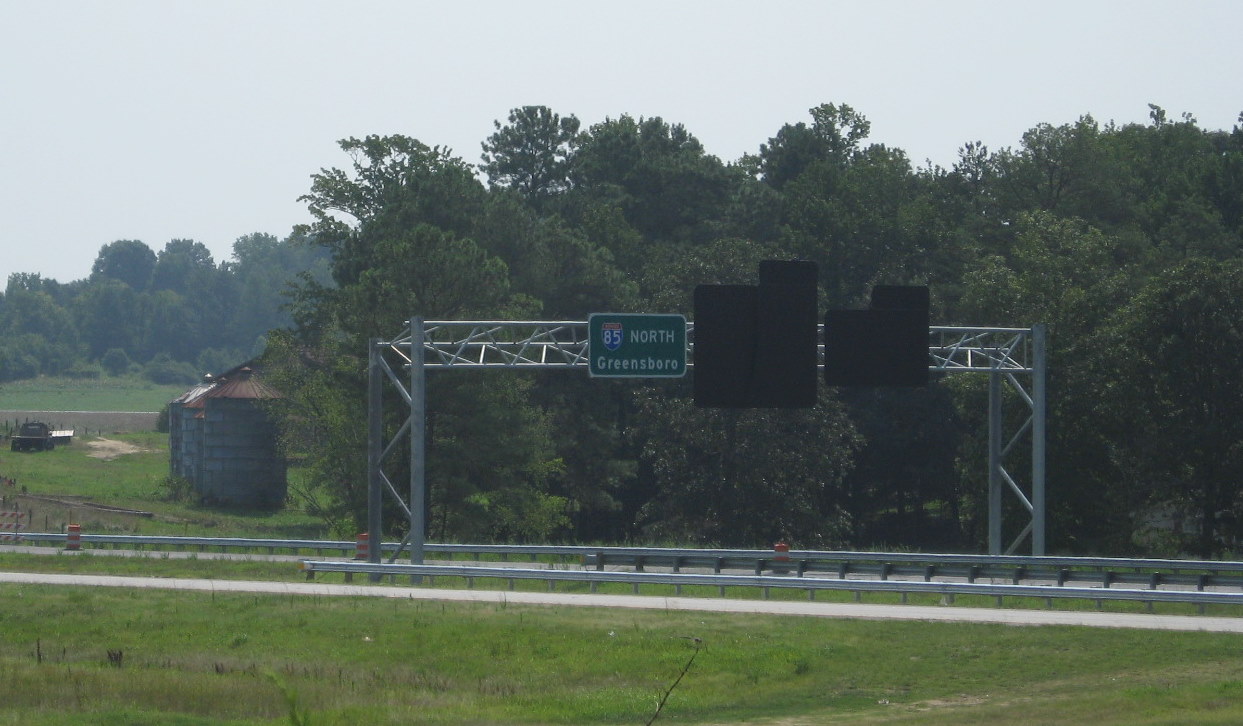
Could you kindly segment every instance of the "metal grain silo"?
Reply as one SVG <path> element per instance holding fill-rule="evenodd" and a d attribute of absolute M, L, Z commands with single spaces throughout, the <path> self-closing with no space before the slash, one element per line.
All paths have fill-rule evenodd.
<path fill-rule="evenodd" d="M 201 422 L 202 418 L 196 415 L 202 412 L 200 397 L 215 385 L 215 379 L 209 374 L 204 376 L 201 382 L 168 404 L 168 419 L 170 466 L 170 476 L 195 481 L 195 462 L 198 457 Z"/>
<path fill-rule="evenodd" d="M 287 492 L 286 463 L 278 448 L 276 428 L 267 416 L 261 403 L 265 399 L 277 398 L 277 394 L 255 377 L 251 368 L 242 367 L 217 378 L 212 386 L 192 400 L 181 405 L 180 417 L 183 423 L 180 445 L 188 460 L 182 462 L 182 476 L 191 481 L 197 494 L 205 503 L 256 509 L 273 509 L 283 505 Z"/>

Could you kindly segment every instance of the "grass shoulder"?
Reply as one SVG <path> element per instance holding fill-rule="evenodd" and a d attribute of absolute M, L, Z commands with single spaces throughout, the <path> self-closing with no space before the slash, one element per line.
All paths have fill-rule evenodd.
<path fill-rule="evenodd" d="M 685 668 L 686 672 L 661 713 L 661 722 L 713 724 L 915 723 L 1232 723 L 1243 717 L 1243 662 L 1236 658 L 1243 636 L 1055 627 L 853 621 L 819 618 L 392 600 L 60 587 L 25 585 L 5 588 L 12 614 L 0 625 L 0 662 L 12 695 L 0 707 L 0 722 L 62 723 L 71 718 L 85 722 L 273 724 L 287 718 L 296 723 L 623 724 L 648 722 L 661 696 Z M 292 694 L 299 719 L 289 718 Z"/>

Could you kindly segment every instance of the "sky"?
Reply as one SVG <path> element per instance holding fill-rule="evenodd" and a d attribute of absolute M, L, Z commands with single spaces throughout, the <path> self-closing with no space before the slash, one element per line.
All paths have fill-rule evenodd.
<path fill-rule="evenodd" d="M 784 125 L 810 121 L 808 110 L 822 103 L 848 104 L 871 122 L 870 142 L 903 149 L 915 166 L 952 166 L 965 142 L 980 141 L 993 151 L 1018 147 L 1024 132 L 1040 123 L 1067 124 L 1088 113 L 1101 123 L 1148 123 L 1149 102 L 1163 107 L 1172 120 L 1190 112 L 1204 129 L 1231 130 L 1243 111 L 1243 3 L 1236 0 L 906 1 L 572 0 L 342 1 L 306 0 L 0 0 L 0 283 L 19 271 L 65 282 L 86 278 L 102 246 L 121 239 L 141 240 L 158 253 L 172 239 L 192 239 L 207 245 L 217 262 L 228 261 L 236 238 L 260 231 L 282 238 L 311 218 L 299 198 L 320 169 L 350 166 L 339 139 L 402 133 L 478 164 L 483 142 L 514 107 L 539 104 L 589 125 L 626 114 L 683 124 L 714 155 L 727 162 L 756 151 Z"/>

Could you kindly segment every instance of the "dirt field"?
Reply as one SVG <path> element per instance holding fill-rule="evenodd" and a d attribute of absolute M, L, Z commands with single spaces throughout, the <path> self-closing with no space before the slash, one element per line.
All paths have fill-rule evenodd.
<path fill-rule="evenodd" d="M 85 443 L 89 451 L 88 456 L 108 461 L 113 460 L 123 455 L 143 452 L 144 450 L 139 447 L 129 443 L 103 438 L 98 438 Z"/>

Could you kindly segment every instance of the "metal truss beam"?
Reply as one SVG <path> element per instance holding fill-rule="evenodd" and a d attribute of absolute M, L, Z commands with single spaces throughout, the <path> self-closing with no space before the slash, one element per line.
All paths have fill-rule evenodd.
<path fill-rule="evenodd" d="M 425 321 L 414 317 L 402 334 L 389 340 L 372 339 L 369 352 L 368 527 L 377 539 L 382 526 L 381 509 L 386 490 L 409 516 L 410 526 L 406 541 L 412 563 L 422 564 L 426 529 L 424 514 L 426 483 L 424 477 L 427 370 L 448 369 L 571 369 L 588 367 L 588 324 L 584 321 Z M 1030 328 L 929 327 L 929 370 L 940 373 L 987 373 L 989 377 L 988 429 L 989 433 L 989 554 L 1003 554 L 1003 498 L 1008 490 L 1031 519 L 1004 552 L 1011 553 L 1030 535 L 1033 556 L 1045 555 L 1045 513 L 1046 335 L 1044 325 Z M 408 498 L 398 491 L 383 468 L 387 457 L 401 447 L 403 437 L 409 442 L 410 474 Z M 395 436 L 386 442 L 383 435 L 384 389 L 393 388 L 410 413 Z M 1030 439 L 1031 471 L 1026 490 L 1005 465 L 1023 438 Z M 1002 406 L 1007 388 L 1016 394 L 1026 414 L 1014 432 L 1006 433 Z M 694 323 L 687 323 L 688 365 L 693 369 Z M 823 326 L 819 326 L 819 360 L 823 363 Z M 370 561 L 380 562 L 380 547 L 371 547 Z M 401 548 L 388 561 L 400 556 Z"/>

